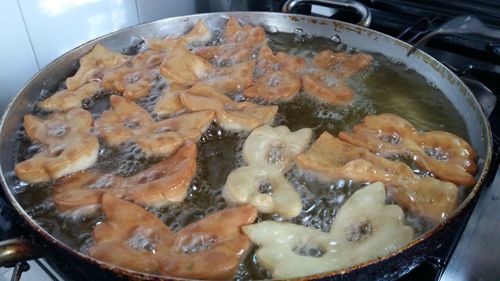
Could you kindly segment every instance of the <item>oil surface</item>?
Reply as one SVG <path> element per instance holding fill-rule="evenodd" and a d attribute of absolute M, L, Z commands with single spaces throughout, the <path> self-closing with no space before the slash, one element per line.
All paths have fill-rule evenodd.
<path fill-rule="evenodd" d="M 429 85 L 423 77 L 403 64 L 394 62 L 380 54 L 372 54 L 375 60 L 369 68 L 348 81 L 355 93 L 355 101 L 349 106 L 333 106 L 320 103 L 302 93 L 286 103 L 280 103 L 278 114 L 273 125 L 284 125 L 293 131 L 306 127 L 313 128 L 313 141 L 325 130 L 335 136 L 357 124 L 368 114 L 394 113 L 408 120 L 420 130 L 445 130 L 468 140 L 464 123 L 459 113 L 439 90 Z M 148 208 L 173 230 L 177 230 L 214 212 L 230 207 L 220 195 L 229 172 L 245 164 L 240 153 L 247 134 L 227 132 L 213 123 L 198 143 L 197 171 L 184 202 L 161 208 Z M 19 202 L 38 223 L 55 237 L 72 247 L 85 253 L 93 242 L 91 234 L 94 225 L 106 219 L 102 213 L 90 217 L 74 216 L 63 216 L 57 212 L 51 199 L 52 183 L 31 185 L 20 182 L 13 189 Z M 328 183 L 321 183 L 294 168 L 285 175 L 302 196 L 303 210 L 299 216 L 288 221 L 328 231 L 337 212 L 344 202 L 358 189 L 365 184 L 344 179 Z M 132 142 L 113 149 L 101 144 L 97 169 L 125 176 L 132 176 L 160 159 L 148 159 Z M 317 52 L 327 49 L 349 51 L 347 47 L 322 38 L 300 38 L 287 34 L 269 34 L 269 43 L 273 50 L 303 55 L 310 60 Z M 258 265 L 253 249 L 239 268 L 236 279 L 257 279 L 270 278 L 269 273 Z M 93 113 L 94 118 L 98 118 L 103 110 L 108 108 L 108 93 L 103 93 L 92 100 L 86 101 L 85 107 Z M 21 131 L 17 162 L 31 157 L 40 147 L 32 144 Z M 166 86 L 166 82 L 159 76 L 149 97 L 139 100 L 138 104 L 150 112 L 161 89 Z M 411 214 L 407 214 L 406 222 L 415 228 L 417 236 L 431 229 L 431 224 Z M 286 221 L 279 216 L 259 215 L 259 221 L 268 219 Z M 47 113 L 35 112 L 39 116 Z"/>

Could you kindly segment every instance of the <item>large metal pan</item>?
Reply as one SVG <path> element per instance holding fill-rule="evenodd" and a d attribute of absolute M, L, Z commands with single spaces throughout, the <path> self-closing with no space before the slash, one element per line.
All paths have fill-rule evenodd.
<path fill-rule="evenodd" d="M 90 51 L 95 44 L 99 43 L 117 51 L 123 51 L 136 44 L 146 37 L 163 37 L 168 34 L 188 31 L 198 20 L 202 19 L 211 25 L 222 26 L 228 16 L 233 15 L 247 23 L 263 26 L 266 30 L 291 33 L 298 28 L 315 36 L 334 37 L 351 46 L 371 52 L 377 52 L 400 61 L 411 67 L 440 89 L 460 112 L 466 124 L 468 136 L 480 159 L 476 185 L 451 217 L 405 247 L 390 255 L 342 270 L 318 275 L 313 278 L 337 277 L 344 280 L 377 279 L 393 279 L 405 273 L 429 257 L 455 234 L 459 225 L 467 218 L 467 210 L 472 208 L 482 187 L 485 183 L 492 156 L 492 139 L 489 124 L 477 100 L 461 80 L 443 65 L 428 55 L 420 51 L 409 57 L 405 56 L 411 46 L 387 35 L 362 27 L 337 21 L 314 17 L 276 13 L 248 12 L 202 14 L 166 19 L 128 28 L 93 40 L 71 51 L 57 59 L 32 78 L 9 105 L 3 117 L 0 129 L 0 138 L 1 156 L 0 163 L 2 187 L 7 199 L 26 223 L 43 242 L 43 252 L 49 257 L 58 256 L 52 261 L 77 273 L 78 279 L 93 280 L 100 278 L 116 278 L 161 279 L 160 277 L 136 272 L 106 264 L 76 251 L 58 240 L 37 224 L 26 212 L 17 201 L 12 192 L 14 177 L 13 172 L 15 161 L 12 155 L 16 148 L 16 133 L 21 126 L 21 120 L 23 115 L 32 111 L 34 105 L 42 90 L 55 90 L 59 83 L 74 72 L 78 64 L 78 58 Z"/>

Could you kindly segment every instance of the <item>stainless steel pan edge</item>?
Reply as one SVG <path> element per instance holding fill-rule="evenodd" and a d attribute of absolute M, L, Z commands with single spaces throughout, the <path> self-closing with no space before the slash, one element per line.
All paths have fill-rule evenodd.
<path fill-rule="evenodd" d="M 231 12 L 193 15 L 166 19 L 132 27 L 109 34 L 88 42 L 70 51 L 57 59 L 43 69 L 28 82 L 8 106 L 2 118 L 0 126 L 0 150 L 1 154 L 0 167 L 2 188 L 7 198 L 17 211 L 34 230 L 51 244 L 58 247 L 80 259 L 114 271 L 119 274 L 141 279 L 158 279 L 158 276 L 140 273 L 106 264 L 84 255 L 61 242 L 43 229 L 29 216 L 16 200 L 11 189 L 15 180 L 13 170 L 15 163 L 13 155 L 16 148 L 17 131 L 21 127 L 22 115 L 31 112 L 36 101 L 43 90 L 53 91 L 59 82 L 74 72 L 78 64 L 78 58 L 90 51 L 97 42 L 117 51 L 122 51 L 148 37 L 162 37 L 174 33 L 182 33 L 188 30 L 200 19 L 204 19 L 209 25 L 221 27 L 227 17 L 234 15 L 244 22 L 271 28 L 276 28 L 281 32 L 292 33 L 297 27 L 315 36 L 330 37 L 336 35 L 344 43 L 362 50 L 381 53 L 388 57 L 398 60 L 415 69 L 443 92 L 456 108 L 460 108 L 467 128 L 469 137 L 480 158 L 477 183 L 469 195 L 453 215 L 460 213 L 473 200 L 483 184 L 489 169 L 492 155 L 492 139 L 489 124 L 478 102 L 470 91 L 460 79 L 439 62 L 420 50 L 410 57 L 405 55 L 412 46 L 387 35 L 362 27 L 337 21 L 308 16 L 276 13 L 248 12 Z M 418 244 L 445 226 L 447 220 L 399 251 L 387 256 L 345 270 L 314 276 L 319 278 L 347 273 L 357 268 L 376 263 L 397 255 Z"/>

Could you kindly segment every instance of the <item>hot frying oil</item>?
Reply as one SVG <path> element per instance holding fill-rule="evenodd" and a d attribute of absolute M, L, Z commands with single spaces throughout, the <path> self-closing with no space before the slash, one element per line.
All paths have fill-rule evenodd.
<path fill-rule="evenodd" d="M 280 102 L 277 116 L 273 125 L 284 125 L 293 131 L 306 127 L 313 128 L 313 141 L 325 130 L 336 136 L 339 132 L 349 130 L 368 114 L 394 113 L 408 120 L 420 130 L 444 130 L 458 135 L 467 140 L 465 125 L 458 112 L 438 89 L 429 84 L 423 77 L 403 64 L 395 62 L 379 54 L 373 54 L 374 60 L 369 68 L 349 79 L 348 83 L 354 91 L 355 97 L 352 104 L 344 106 L 327 105 L 301 93 L 288 102 Z M 231 206 L 220 196 L 227 177 L 231 171 L 245 164 L 241 152 L 247 133 L 235 133 L 225 131 L 213 123 L 198 143 L 197 170 L 184 202 L 160 208 L 147 208 L 175 231 L 210 214 Z M 64 216 L 57 212 L 51 199 L 52 191 L 51 183 L 25 186 L 19 182 L 16 197 L 28 213 L 46 230 L 63 242 L 76 249 L 86 252 L 92 244 L 92 229 L 96 224 L 105 220 L 105 216 L 100 212 L 91 216 Z M 358 189 L 367 183 L 355 183 L 347 179 L 322 184 L 310 176 L 294 168 L 285 175 L 302 197 L 303 209 L 299 216 L 288 220 L 275 215 L 260 215 L 257 221 L 268 220 L 288 221 L 328 231 L 331 223 L 342 204 Z M 116 148 L 111 148 L 101 143 L 98 163 L 96 169 L 125 176 L 130 176 L 148 167 L 160 159 L 148 159 L 132 142 Z M 278 33 L 269 36 L 269 44 L 274 51 L 282 51 L 295 55 L 300 54 L 310 61 L 315 54 L 326 49 L 337 51 L 351 51 L 347 46 L 334 44 L 328 39 L 316 38 L 305 40 L 295 40 L 293 35 Z M 236 279 L 259 279 L 271 277 L 267 271 L 258 265 L 254 247 L 239 267 Z M 139 104 L 151 113 L 157 97 L 166 83 L 160 76 L 155 83 L 150 97 L 139 100 Z M 86 106 L 97 118 L 109 105 L 108 101 L 109 95 L 105 94 L 87 102 Z M 20 161 L 29 157 L 38 150 L 21 133 L 18 157 Z M 418 236 L 430 229 L 431 224 L 411 214 L 407 214 L 407 223 L 413 226 Z"/>

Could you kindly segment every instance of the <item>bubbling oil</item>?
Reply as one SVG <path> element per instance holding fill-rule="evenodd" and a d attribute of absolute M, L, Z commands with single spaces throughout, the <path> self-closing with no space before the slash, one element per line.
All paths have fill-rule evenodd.
<path fill-rule="evenodd" d="M 273 126 L 284 125 L 292 131 L 307 127 L 313 129 L 313 141 L 325 130 L 336 136 L 341 131 L 349 130 L 368 114 L 394 113 L 408 120 L 420 130 L 444 130 L 458 135 L 467 140 L 465 124 L 459 113 L 439 90 L 427 83 L 425 79 L 413 70 L 380 54 L 374 53 L 372 66 L 348 80 L 356 96 L 350 105 L 340 106 L 323 104 L 301 92 L 288 102 L 278 102 L 279 108 Z M 198 144 L 197 170 L 184 202 L 161 207 L 147 208 L 173 230 L 177 231 L 188 224 L 199 220 L 210 214 L 232 206 L 221 197 L 222 189 L 230 172 L 246 164 L 242 156 L 242 147 L 249 133 L 237 133 L 225 131 L 214 122 L 202 136 Z M 64 243 L 86 254 L 93 241 L 91 233 L 95 225 L 106 220 L 100 210 L 96 215 L 84 216 L 77 214 L 73 216 L 63 215 L 57 211 L 51 199 L 53 183 L 27 185 L 18 180 L 13 189 L 19 202 L 27 212 L 38 224 Z M 326 232 L 330 230 L 330 226 L 342 204 L 356 191 L 367 184 L 343 179 L 322 184 L 311 175 L 294 168 L 284 175 L 300 194 L 304 210 L 294 219 L 286 219 L 277 215 L 259 215 L 258 221 L 268 220 L 285 221 L 319 229 Z M 101 142 L 98 163 L 93 169 L 130 177 L 160 160 L 146 157 L 135 144 L 129 143 L 113 148 Z M 273 50 L 303 56 L 309 61 L 318 52 L 327 49 L 335 51 L 354 51 L 347 46 L 335 43 L 325 38 L 313 38 L 304 34 L 294 35 L 272 32 L 268 37 L 268 43 Z M 239 266 L 235 279 L 240 280 L 272 278 L 271 274 L 259 265 L 253 248 Z M 109 92 L 101 92 L 83 103 L 96 119 L 109 107 Z M 161 91 L 169 84 L 159 76 L 154 82 L 150 95 L 135 102 L 151 113 Z M 32 145 L 22 130 L 18 133 L 19 147 L 16 157 L 18 162 L 28 159 L 39 150 L 40 146 Z M 412 214 L 407 214 L 406 221 L 420 235 L 434 226 L 430 223 Z M 241 92 L 232 95 L 238 101 L 242 99 Z M 46 116 L 46 112 L 34 111 L 35 115 Z M 421 172 L 413 163 L 409 163 L 417 173 Z M 152 114 L 156 121 L 165 118 Z"/>

